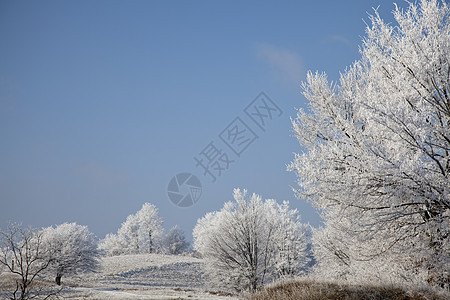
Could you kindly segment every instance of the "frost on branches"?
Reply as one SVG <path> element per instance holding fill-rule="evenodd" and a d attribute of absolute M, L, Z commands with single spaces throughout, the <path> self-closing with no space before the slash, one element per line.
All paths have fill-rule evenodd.
<path fill-rule="evenodd" d="M 49 254 L 43 246 L 42 230 L 38 232 L 29 228 L 24 228 L 20 225 L 16 224 L 9 224 L 8 229 L 4 231 L 0 229 L 0 273 L 7 272 L 14 274 L 15 282 L 15 286 L 12 286 L 9 293 L 2 294 L 10 299 L 28 299 L 32 297 L 38 297 L 46 294 L 34 283 L 40 278 L 51 262 L 48 258 Z M 6 283 L 1 282 L 6 286 Z"/>
<path fill-rule="evenodd" d="M 290 210 L 287 202 L 280 205 L 273 200 L 262 201 L 261 197 L 254 194 L 247 200 L 247 190 L 241 191 L 237 188 L 234 192 L 235 202 L 227 202 L 221 211 L 210 213 L 198 220 L 193 232 L 194 240 L 194 249 L 200 253 L 206 262 L 207 270 L 213 283 L 223 288 L 238 291 L 255 291 L 268 282 L 281 277 L 298 275 L 304 270 L 308 262 L 306 254 L 307 248 L 309 227 L 300 223 L 300 218 L 297 210 Z"/>
<path fill-rule="evenodd" d="M 97 241 L 94 235 L 88 230 L 87 226 L 79 225 L 75 223 L 65 223 L 54 227 L 49 227 L 42 230 L 43 243 L 43 247 L 48 255 L 47 259 L 50 263 L 45 272 L 49 272 L 55 276 L 56 283 L 60 285 L 62 276 L 96 271 L 100 267 L 98 259 L 100 254 L 97 250 Z"/>
<path fill-rule="evenodd" d="M 175 255 L 177 255 L 185 253 L 189 251 L 189 247 L 190 245 L 188 241 L 186 241 L 183 230 L 176 225 L 172 228 L 169 231 L 164 237 L 162 240 L 162 247 L 164 252 L 168 254 Z"/>
<path fill-rule="evenodd" d="M 353 280 L 366 279 L 384 281 L 425 281 L 434 286 L 449 286 L 450 155 L 450 92 L 449 88 L 450 70 L 450 35 L 449 10 L 446 4 L 431 0 L 422 0 L 419 5 L 411 4 L 406 11 L 396 8 L 394 15 L 398 25 L 394 26 L 385 23 L 375 11 L 361 49 L 362 58 L 344 72 L 338 85 L 329 84 L 324 74 L 308 74 L 304 94 L 310 103 L 310 114 L 300 110 L 293 124 L 296 135 L 305 153 L 296 156 L 288 169 L 295 170 L 299 177 L 298 196 L 307 198 L 322 211 L 326 227 L 315 233 L 316 253 L 322 275 Z"/>
<path fill-rule="evenodd" d="M 162 226 L 162 220 L 158 214 L 158 209 L 152 204 L 148 203 L 144 203 L 141 209 L 135 214 L 129 215 L 126 220 L 121 226 L 116 234 L 108 234 L 99 244 L 99 249 L 105 252 L 110 256 L 126 254 L 149 253 L 156 252 L 160 247 L 163 229 Z"/>
<path fill-rule="evenodd" d="M 30 228 L 25 228 L 17 224 L 10 224 L 7 231 L 0 230 L 0 271 L 7 272 L 14 274 L 15 286 L 11 290 L 10 299 L 53 299 L 63 289 L 49 290 L 35 282 L 42 281 L 47 275 L 56 276 L 55 282 L 60 285 L 62 276 L 95 271 L 99 268 L 97 245 L 95 236 L 89 232 L 88 228 L 74 223 L 65 223 L 58 226 L 45 228 L 41 230 L 34 230 Z"/>

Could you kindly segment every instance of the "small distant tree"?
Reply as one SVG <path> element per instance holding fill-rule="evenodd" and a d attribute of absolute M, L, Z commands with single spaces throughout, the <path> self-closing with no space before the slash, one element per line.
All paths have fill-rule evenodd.
<path fill-rule="evenodd" d="M 118 236 L 120 235 L 117 234 L 107 234 L 105 238 L 100 241 L 98 247 L 101 253 L 103 253 L 109 256 L 113 256 L 125 254 L 127 251 L 127 246 L 124 239 Z"/>
<path fill-rule="evenodd" d="M 46 271 L 55 274 L 55 282 L 60 285 L 62 276 L 96 271 L 99 267 L 97 244 L 95 236 L 88 230 L 87 226 L 79 225 L 75 223 L 65 223 L 54 227 L 50 227 L 43 229 L 41 235 L 43 239 L 43 248 L 46 249 L 45 253 L 49 255 L 47 259 L 50 262 Z"/>
<path fill-rule="evenodd" d="M 262 201 L 261 197 L 254 193 L 248 200 L 246 189 L 242 192 L 237 188 L 234 192 L 235 202 L 227 202 L 221 211 L 210 213 L 198 220 L 193 232 L 194 240 L 194 249 L 200 253 L 205 260 L 211 280 L 223 288 L 232 289 L 239 292 L 245 290 L 254 291 L 262 287 L 264 283 L 271 281 L 284 275 L 295 275 L 301 268 L 306 249 L 307 240 L 303 239 L 305 227 L 300 224 L 297 211 L 289 211 L 287 202 L 282 207 L 273 200 Z M 288 230 L 293 230 L 291 235 L 286 234 Z"/>
<path fill-rule="evenodd" d="M 144 203 L 141 209 L 136 214 L 139 224 L 139 232 L 140 242 L 142 246 L 147 249 L 141 251 L 151 253 L 155 251 L 155 241 L 161 240 L 162 232 L 162 220 L 158 214 L 158 210 L 155 205 L 148 203 Z"/>
<path fill-rule="evenodd" d="M 44 291 L 33 289 L 33 284 L 46 270 L 50 265 L 52 261 L 53 253 L 43 246 L 44 244 L 42 231 L 35 231 L 30 228 L 25 228 L 16 224 L 9 224 L 7 231 L 0 231 L 0 264 L 9 272 L 18 276 L 18 278 L 15 283 L 15 288 L 12 292 L 11 299 L 27 299 L 38 296 L 43 294 Z M 51 296 L 56 292 L 50 292 Z"/>
<path fill-rule="evenodd" d="M 178 226 L 174 226 L 174 227 L 170 229 L 168 233 L 164 236 L 162 244 L 164 251 L 168 253 L 169 254 L 176 255 L 181 254 L 188 251 L 189 247 L 189 242 L 187 242 L 185 238 L 184 233 Z"/>
<path fill-rule="evenodd" d="M 148 203 L 144 203 L 141 209 L 135 214 L 130 214 L 118 230 L 117 234 L 108 234 L 99 244 L 99 249 L 110 256 L 115 255 L 145 253 L 152 253 L 159 249 L 161 242 L 162 234 L 163 230 L 162 225 L 163 221 L 158 214 L 158 209 L 152 204 Z"/>
<path fill-rule="evenodd" d="M 128 216 L 125 222 L 124 221 L 118 231 L 118 237 L 123 241 L 122 243 L 126 248 L 125 252 L 131 254 L 135 254 L 140 253 L 139 230 L 139 218 L 133 214 Z"/>

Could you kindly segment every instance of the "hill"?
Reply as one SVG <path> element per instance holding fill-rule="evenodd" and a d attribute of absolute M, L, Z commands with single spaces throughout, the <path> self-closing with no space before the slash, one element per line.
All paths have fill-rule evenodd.
<path fill-rule="evenodd" d="M 66 299 L 206 299 L 238 299 L 220 292 L 209 289 L 206 285 L 203 272 L 203 260 L 188 256 L 180 256 L 156 254 L 137 254 L 101 258 L 102 269 L 97 273 L 84 275 L 76 277 L 62 277 L 62 289 L 61 295 Z M 14 290 L 13 278 L 8 274 L 3 273 L 0 277 L 0 299 L 8 296 L 7 291 Z M 56 285 L 50 279 L 37 283 L 48 290 L 54 289 Z"/>

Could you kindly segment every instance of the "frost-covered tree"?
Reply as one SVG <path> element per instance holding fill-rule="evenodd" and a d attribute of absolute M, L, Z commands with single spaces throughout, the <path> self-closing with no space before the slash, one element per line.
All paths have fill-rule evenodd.
<path fill-rule="evenodd" d="M 69 224 L 65 223 L 56 227 L 50 227 L 40 230 L 25 229 L 18 225 L 10 225 L 7 231 L 0 231 L 0 265 L 2 265 L 10 272 L 17 275 L 15 290 L 12 293 L 11 299 L 24 299 L 37 298 L 41 296 L 46 299 L 58 293 L 60 290 L 47 291 L 35 283 L 37 279 L 41 279 L 48 274 L 56 274 L 56 282 L 59 286 L 62 275 L 93 271 L 98 267 L 98 255 L 96 242 L 93 234 L 89 232 L 86 226 L 81 226 L 74 223 Z"/>
<path fill-rule="evenodd" d="M 132 214 L 128 216 L 125 222 L 123 222 L 118 230 L 117 234 L 108 234 L 99 244 L 99 249 L 104 252 L 109 256 L 125 254 L 150 253 L 159 249 L 161 241 L 163 229 L 162 228 L 162 220 L 158 214 L 158 209 L 153 205 L 148 203 L 144 203 L 141 209 L 136 214 Z"/>
<path fill-rule="evenodd" d="M 107 234 L 104 239 L 101 240 L 98 247 L 100 251 L 101 252 L 109 256 L 115 256 L 119 255 L 126 254 L 128 250 L 128 246 L 125 239 L 118 236 L 120 235 L 116 234 Z"/>
<path fill-rule="evenodd" d="M 79 225 L 75 223 L 65 223 L 54 227 L 49 227 L 42 230 L 43 247 L 48 255 L 47 259 L 50 263 L 46 271 L 56 275 L 55 280 L 59 286 L 61 283 L 61 277 L 64 275 L 70 275 L 95 271 L 99 268 L 99 260 L 98 262 L 99 253 L 97 249 L 97 242 L 95 236 L 88 230 L 87 226 Z"/>
<path fill-rule="evenodd" d="M 177 225 L 172 228 L 169 231 L 164 237 L 162 243 L 163 250 L 169 254 L 176 255 L 181 254 L 188 251 L 189 247 L 189 242 L 186 241 L 183 230 L 181 230 Z"/>
<path fill-rule="evenodd" d="M 361 49 L 362 58 L 346 70 L 341 76 L 339 84 L 329 84 L 325 74 L 308 74 L 304 94 L 310 103 L 310 113 L 300 110 L 292 125 L 297 137 L 305 152 L 296 156 L 289 168 L 299 175 L 298 195 L 308 199 L 322 211 L 326 227 L 316 233 L 315 241 L 319 262 L 324 274 L 332 274 L 336 277 L 358 280 L 362 275 L 372 280 L 413 279 L 421 276 L 431 284 L 444 286 L 449 284 L 450 248 L 449 239 L 450 199 L 450 26 L 448 5 L 434 0 L 421 0 L 418 5 L 412 3 L 406 11 L 396 7 L 394 14 L 397 26 L 386 24 L 377 13 L 373 16 Z"/>
<path fill-rule="evenodd" d="M 0 230 L 0 266 L 0 270 L 10 272 L 16 276 L 16 281 L 9 299 L 26 299 L 43 295 L 39 288 L 34 285 L 35 281 L 40 277 L 49 266 L 51 262 L 49 258 L 51 253 L 43 246 L 43 236 L 42 232 L 36 231 L 29 228 L 25 228 L 16 224 L 9 224 L 7 231 Z"/>
<path fill-rule="evenodd" d="M 155 240 L 157 244 L 162 236 L 162 220 L 158 214 L 158 209 L 152 204 L 148 203 L 144 203 L 141 209 L 136 214 L 139 224 L 139 236 L 141 245 L 141 249 L 145 247 L 149 254 L 155 251 Z"/>
<path fill-rule="evenodd" d="M 289 208 L 289 203 L 285 201 L 282 205 L 276 205 L 274 220 L 278 220 L 278 225 L 277 233 L 275 237 L 275 244 L 277 248 L 275 252 L 274 265 L 275 277 L 292 277 L 306 272 L 308 265 L 310 261 L 310 257 L 307 255 L 308 249 L 307 249 L 311 239 L 310 235 L 311 233 L 309 225 L 302 224 L 300 221 L 300 216 L 297 210 Z"/>
<path fill-rule="evenodd" d="M 262 287 L 264 283 L 269 282 L 283 275 L 294 275 L 302 266 L 303 257 L 307 241 L 302 239 L 305 228 L 299 221 L 297 211 L 288 211 L 288 204 L 279 205 L 273 200 L 262 200 L 260 196 L 253 194 L 248 200 L 246 189 L 242 192 L 237 188 L 234 192 L 235 202 L 227 202 L 221 211 L 210 213 L 198 220 L 193 232 L 194 240 L 194 249 L 200 253 L 206 262 L 207 270 L 212 281 L 223 288 L 239 291 L 247 290 L 254 291 Z M 293 230 L 291 235 L 287 234 L 288 230 Z"/>
<path fill-rule="evenodd" d="M 139 219 L 136 214 L 132 214 L 127 217 L 126 221 L 122 223 L 119 229 L 117 234 L 123 245 L 125 245 L 125 249 L 124 252 L 130 254 L 135 254 L 140 253 L 139 227 Z"/>

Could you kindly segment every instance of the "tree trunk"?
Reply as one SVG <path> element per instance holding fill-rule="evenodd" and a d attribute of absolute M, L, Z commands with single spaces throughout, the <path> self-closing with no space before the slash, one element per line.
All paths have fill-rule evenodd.
<path fill-rule="evenodd" d="M 152 253 L 153 251 L 153 247 L 152 236 L 152 232 L 150 229 L 149 234 L 149 253 Z"/>

